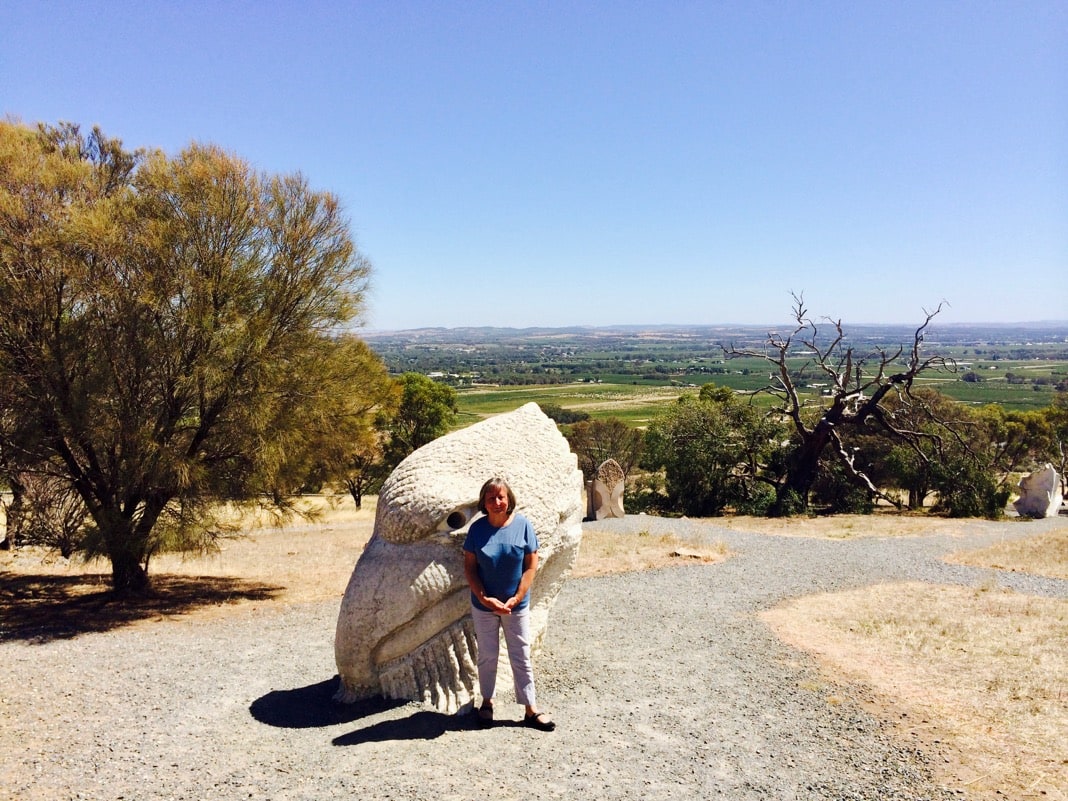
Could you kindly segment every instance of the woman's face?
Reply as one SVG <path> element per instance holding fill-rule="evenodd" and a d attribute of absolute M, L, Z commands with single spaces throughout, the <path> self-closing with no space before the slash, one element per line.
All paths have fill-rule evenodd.
<path fill-rule="evenodd" d="M 484 505 L 487 511 L 487 516 L 494 517 L 499 517 L 507 514 L 509 502 L 507 491 L 504 487 L 490 487 L 485 494 L 484 499 Z"/>

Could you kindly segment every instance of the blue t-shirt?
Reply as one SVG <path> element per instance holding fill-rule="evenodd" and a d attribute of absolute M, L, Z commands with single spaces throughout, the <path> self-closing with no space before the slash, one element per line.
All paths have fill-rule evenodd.
<path fill-rule="evenodd" d="M 462 550 L 474 553 L 477 559 L 478 571 L 486 595 L 504 602 L 513 596 L 518 588 L 523 571 L 525 556 L 538 550 L 538 541 L 532 525 L 523 515 L 515 513 L 510 523 L 500 528 L 492 527 L 486 517 L 479 518 L 471 524 Z M 529 592 L 514 609 L 525 609 L 529 603 Z M 477 600 L 472 592 L 472 602 L 476 607 L 485 611 L 491 611 Z"/>

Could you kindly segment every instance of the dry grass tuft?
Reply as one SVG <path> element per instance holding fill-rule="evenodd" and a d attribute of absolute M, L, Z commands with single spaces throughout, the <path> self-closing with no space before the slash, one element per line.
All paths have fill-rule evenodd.
<path fill-rule="evenodd" d="M 580 578 L 638 571 L 697 562 L 709 564 L 727 559 L 728 553 L 725 543 L 718 543 L 708 546 L 694 545 L 672 534 L 653 535 L 647 532 L 641 532 L 636 535 L 617 534 L 601 531 L 586 530 L 583 534 L 579 555 L 571 575 L 575 578 Z"/>
<path fill-rule="evenodd" d="M 1068 579 L 1068 534 L 1061 531 L 1018 540 L 1009 540 L 981 549 L 953 554 L 947 557 L 946 561 L 965 565 L 1028 573 L 1062 579 Z"/>
<path fill-rule="evenodd" d="M 974 798 L 1068 797 L 1068 602 L 989 589 L 905 583 L 800 598 L 762 615 L 784 641 L 814 654 L 835 673 L 865 683 L 876 692 L 881 713 L 897 722 L 903 734 L 952 752 L 942 781 Z"/>

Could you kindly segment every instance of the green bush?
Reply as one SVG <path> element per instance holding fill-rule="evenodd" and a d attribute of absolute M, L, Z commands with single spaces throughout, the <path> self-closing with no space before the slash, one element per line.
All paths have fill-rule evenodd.
<path fill-rule="evenodd" d="M 846 471 L 840 464 L 834 463 L 822 469 L 812 489 L 811 500 L 817 504 L 823 505 L 828 512 L 846 514 L 871 514 L 874 510 L 874 501 L 870 491 L 847 475 Z"/>
<path fill-rule="evenodd" d="M 995 519 L 1003 515 L 1011 491 L 1006 487 L 999 487 L 991 471 L 983 468 L 972 459 L 967 458 L 947 459 L 935 466 L 933 472 L 933 486 L 939 497 L 933 509 L 954 518 L 967 517 L 983 517 Z"/>
<path fill-rule="evenodd" d="M 771 507 L 775 502 L 775 490 L 768 485 L 764 484 L 755 484 L 746 495 L 735 502 L 734 510 L 737 515 L 767 516 Z"/>
<path fill-rule="evenodd" d="M 567 409 L 555 404 L 541 403 L 539 405 L 543 413 L 559 425 L 568 425 L 588 420 L 590 415 L 587 412 Z"/>
<path fill-rule="evenodd" d="M 664 477 L 658 473 L 642 473 L 628 479 L 624 501 L 624 506 L 627 513 L 645 513 L 658 514 L 666 511 L 667 497 L 664 493 Z"/>
<path fill-rule="evenodd" d="M 772 517 L 790 517 L 806 513 L 806 505 L 803 498 L 794 490 L 788 488 L 779 491 L 776 496 L 775 500 L 767 510 L 767 516 Z"/>

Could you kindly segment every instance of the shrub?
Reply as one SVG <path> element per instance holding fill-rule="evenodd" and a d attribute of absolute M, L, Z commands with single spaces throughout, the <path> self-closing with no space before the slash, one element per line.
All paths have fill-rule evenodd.
<path fill-rule="evenodd" d="M 822 469 L 812 489 L 812 499 L 815 503 L 824 505 L 828 512 L 848 514 L 871 514 L 874 510 L 874 502 L 870 491 L 865 487 L 858 484 L 848 476 L 840 464 L 834 464 Z"/>
<path fill-rule="evenodd" d="M 949 459 L 934 466 L 932 484 L 939 495 L 934 510 L 952 517 L 983 517 L 994 519 L 1002 516 L 1011 492 L 1007 487 L 999 487 L 991 471 L 985 470 L 971 458 Z"/>
<path fill-rule="evenodd" d="M 588 420 L 589 414 L 582 411 L 565 409 L 557 404 L 538 404 L 543 412 L 551 419 L 559 425 L 567 425 Z"/>

